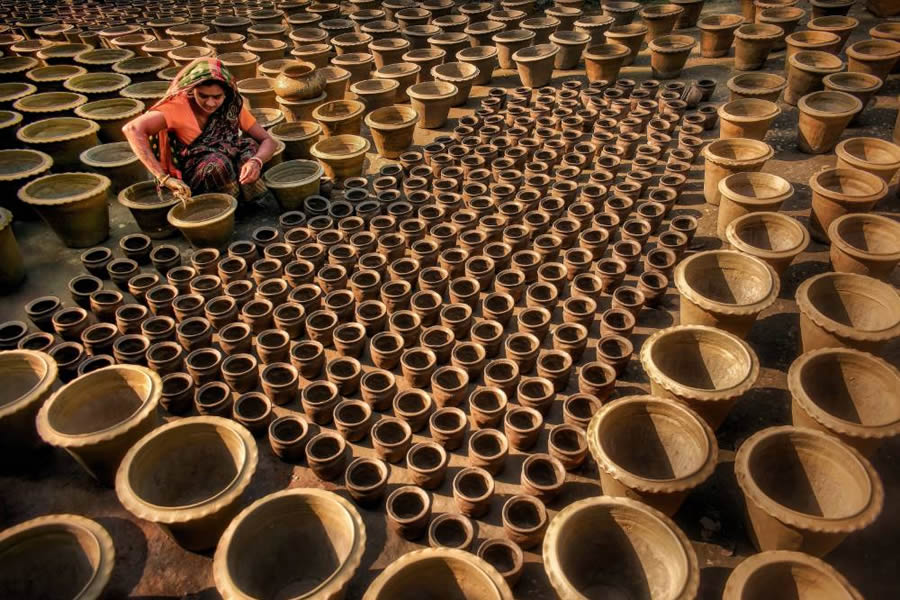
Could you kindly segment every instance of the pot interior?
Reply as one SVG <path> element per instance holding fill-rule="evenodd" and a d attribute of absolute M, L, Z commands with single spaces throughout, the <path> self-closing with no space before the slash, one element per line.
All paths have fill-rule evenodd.
<path fill-rule="evenodd" d="M 459 518 L 447 518 L 440 521 L 433 526 L 432 533 L 434 540 L 441 546 L 452 548 L 460 548 L 466 543 L 469 538 L 469 534 L 464 522 Z"/>
<path fill-rule="evenodd" d="M 135 369 L 115 369 L 110 371 L 96 372 L 79 378 L 58 392 L 48 412 L 48 421 L 52 428 L 61 434 L 74 436 L 87 435 L 100 432 L 122 423 L 134 414 L 143 404 L 152 392 L 154 385 L 153 379 L 147 374 Z"/>
<path fill-rule="evenodd" d="M 849 245 L 861 251 L 877 255 L 894 254 L 900 252 L 900 237 L 898 233 L 900 229 L 895 222 L 885 223 L 880 220 L 870 219 L 863 215 L 854 215 L 849 218 L 843 218 L 837 227 L 837 233 L 840 238 Z"/>
<path fill-rule="evenodd" d="M 740 222 L 735 225 L 735 235 L 746 244 L 755 248 L 777 252 L 784 252 L 794 249 L 802 242 L 803 236 L 799 226 L 786 218 L 773 217 L 757 214 L 742 218 Z"/>
<path fill-rule="evenodd" d="M 900 150 L 896 145 L 878 140 L 862 138 L 852 138 L 842 143 L 842 147 L 845 152 L 858 160 L 863 161 L 877 165 L 893 165 L 900 162 Z"/>
<path fill-rule="evenodd" d="M 13 403 L 33 390 L 47 374 L 48 369 L 46 363 L 35 356 L 16 353 L 10 353 L 0 357 L 0 371 L 3 375 L 4 384 L 0 389 L 0 407 Z"/>
<path fill-rule="evenodd" d="M 726 177 L 726 185 L 731 192 L 739 196 L 762 200 L 773 199 L 791 191 L 791 184 L 782 178 L 764 173 L 754 172 L 742 172 Z"/>
<path fill-rule="evenodd" d="M 424 597 L 439 597 L 443 600 L 497 600 L 501 597 L 496 586 L 487 574 L 470 561 L 462 558 L 442 556 L 430 556 L 408 563 L 398 570 L 394 572 L 377 594 L 373 596 L 373 600 L 420 600 Z"/>
<path fill-rule="evenodd" d="M 836 92 L 824 91 L 807 95 L 804 100 L 805 106 L 810 109 L 826 113 L 843 113 L 853 111 L 859 107 L 860 103 L 856 98 L 842 92 Z"/>
<path fill-rule="evenodd" d="M 255 598 L 283 598 L 314 597 L 313 591 L 336 574 L 349 557 L 357 540 L 357 532 L 348 511 L 334 501 L 310 495 L 297 494 L 282 496 L 259 505 L 244 517 L 234 532 L 227 554 L 227 564 L 232 580 L 242 593 Z M 292 568 L 285 568 L 284 558 L 296 554 L 298 548 L 309 549 Z"/>
<path fill-rule="evenodd" d="M 900 302 L 894 289 L 883 285 L 871 285 L 868 278 L 854 277 L 842 277 L 838 275 L 833 277 L 822 277 L 812 283 L 807 292 L 810 302 L 816 309 L 827 317 L 841 324 L 865 331 L 878 332 L 889 328 L 900 322 Z"/>
<path fill-rule="evenodd" d="M 651 359 L 665 376 L 683 385 L 697 389 L 713 391 L 724 390 L 738 386 L 749 376 L 752 366 L 750 358 L 743 346 L 729 336 L 717 330 L 688 329 L 673 330 L 658 338 L 651 350 Z"/>
<path fill-rule="evenodd" d="M 827 599 L 832 600 L 849 600 L 853 597 L 846 590 L 845 585 L 826 571 L 818 569 L 806 563 L 785 558 L 781 561 L 763 565 L 752 573 L 744 583 L 739 597 L 743 600 L 765 600 L 778 597 L 785 590 L 791 590 L 791 594 L 799 600 Z"/>
<path fill-rule="evenodd" d="M 761 301 L 769 295 L 773 286 L 773 278 L 770 270 L 762 263 L 737 253 L 720 253 L 712 252 L 697 255 L 684 264 L 684 279 L 691 288 L 704 297 L 719 303 L 733 305 L 750 305 Z"/>
<path fill-rule="evenodd" d="M 188 203 L 180 202 L 174 206 L 171 213 L 172 217 L 181 221 L 196 223 L 211 221 L 223 217 L 233 209 L 234 202 L 232 197 L 224 194 L 204 194 L 193 197 Z"/>

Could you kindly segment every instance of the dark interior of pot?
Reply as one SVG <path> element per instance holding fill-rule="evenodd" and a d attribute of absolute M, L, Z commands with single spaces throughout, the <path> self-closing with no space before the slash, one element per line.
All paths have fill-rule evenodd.
<path fill-rule="evenodd" d="M 68 385 L 58 393 L 48 413 L 49 423 L 54 430 L 64 435 L 81 435 L 95 433 L 112 427 L 126 420 L 137 411 L 148 397 L 153 386 L 153 381 L 150 376 L 137 370 L 127 369 L 118 369 L 93 373 L 79 378 Z"/>
<path fill-rule="evenodd" d="M 258 394 L 248 394 L 235 403 L 234 411 L 239 416 L 243 418 L 252 420 L 261 418 L 270 410 L 270 406 L 265 396 Z"/>
<path fill-rule="evenodd" d="M 503 441 L 500 436 L 499 432 L 493 432 L 490 430 L 482 430 L 487 433 L 480 432 L 471 438 L 471 447 L 476 453 L 483 457 L 491 458 L 499 456 L 505 449 Z"/>
<path fill-rule="evenodd" d="M 762 301 L 771 293 L 774 283 L 771 271 L 760 261 L 735 252 L 723 253 L 712 252 L 699 254 L 684 263 L 684 279 L 699 294 L 715 302 L 734 305 L 747 305 Z"/>
<path fill-rule="evenodd" d="M 432 423 L 435 429 L 445 432 L 454 432 L 465 425 L 465 419 L 463 414 L 461 417 L 461 413 L 454 410 L 445 410 L 444 412 L 436 413 L 432 418 Z"/>
<path fill-rule="evenodd" d="M 837 519 L 853 517 L 865 509 L 870 501 L 873 490 L 867 473 L 862 463 L 842 444 L 833 438 L 815 437 L 803 430 L 793 430 L 770 436 L 758 443 L 750 452 L 748 471 L 754 482 L 764 494 L 777 503 L 795 512 L 828 519 Z"/>
<path fill-rule="evenodd" d="M 47 372 L 47 364 L 32 355 L 21 355 L 12 353 L 0 356 L 0 372 L 3 376 L 3 385 L 0 389 L 0 407 L 5 406 L 17 400 L 35 388 Z"/>
<path fill-rule="evenodd" d="M 742 241 L 748 245 L 759 249 L 782 252 L 794 249 L 802 242 L 803 234 L 799 224 L 794 222 L 788 217 L 783 216 L 752 214 L 742 219 L 735 226 L 735 234 Z"/>
<path fill-rule="evenodd" d="M 489 577 L 470 562 L 454 557 L 429 557 L 408 564 L 394 574 L 372 600 L 420 600 L 431 597 L 440 598 L 444 600 L 497 600 L 500 596 L 495 585 Z"/>
<path fill-rule="evenodd" d="M 501 543 L 493 543 L 480 552 L 480 556 L 503 575 L 514 570 L 517 565 L 516 556 L 513 549 L 509 545 Z"/>
<path fill-rule="evenodd" d="M 488 483 L 483 474 L 474 471 L 472 472 L 463 473 L 455 483 L 456 487 L 462 495 L 468 498 L 480 498 L 487 494 L 490 489 Z"/>
<path fill-rule="evenodd" d="M 256 507 L 237 527 L 228 549 L 227 564 L 233 581 L 243 594 L 256 598 L 280 598 L 315 597 L 315 590 L 335 574 L 351 553 L 358 534 L 346 509 L 331 500 L 306 495 L 288 495 L 270 501 Z M 292 567 L 286 568 L 287 557 L 296 556 L 298 549 L 304 549 L 302 560 L 291 561 Z"/>
<path fill-rule="evenodd" d="M 763 566 L 752 573 L 743 585 L 740 596 L 741 600 L 766 600 L 783 597 L 786 592 L 795 600 L 848 600 L 851 596 L 846 591 L 844 586 L 829 573 L 798 561 L 784 560 Z"/>
<path fill-rule="evenodd" d="M 171 214 L 173 217 L 182 221 L 200 223 L 222 217 L 232 208 L 233 198 L 225 194 L 204 194 L 193 197 L 188 203 L 181 202 L 175 205 Z"/>
<path fill-rule="evenodd" d="M 508 423 L 518 430 L 530 430 L 536 426 L 536 418 L 532 413 L 525 411 L 513 411 L 507 414 Z"/>
<path fill-rule="evenodd" d="M 91 128 L 91 122 L 83 119 L 73 118 L 58 117 L 39 121 L 26 126 L 21 129 L 21 135 L 29 139 L 39 141 L 49 140 L 59 137 L 72 135 L 81 132 L 85 132 Z"/>
<path fill-rule="evenodd" d="M 651 349 L 651 359 L 665 376 L 683 385 L 702 390 L 722 390 L 737 386 L 748 377 L 751 369 L 751 361 L 743 346 L 723 332 L 716 330 L 685 329 L 672 331 L 658 339 Z"/>
<path fill-rule="evenodd" d="M 342 453 L 342 445 L 340 439 L 334 435 L 323 435 L 313 440 L 307 447 L 308 455 L 312 458 L 323 461 L 336 458 Z"/>
<path fill-rule="evenodd" d="M 41 155 L 33 151 L 25 150 L 7 150 L 0 153 L 0 176 L 7 176 L 30 171 L 43 164 L 44 160 Z"/>
<path fill-rule="evenodd" d="M 883 426 L 900 421 L 900 400 L 896 393 L 900 386 L 896 373 L 883 365 L 861 355 L 835 351 L 821 354 L 812 358 L 803 365 L 799 382 L 811 401 L 834 417 L 848 422 L 872 426 Z"/>
<path fill-rule="evenodd" d="M 32 198 L 38 201 L 44 200 L 52 201 L 84 194 L 99 189 L 102 181 L 101 176 L 85 173 L 69 173 L 38 180 L 26 186 L 27 193 Z"/>
<path fill-rule="evenodd" d="M 47 524 L 26 531 L 7 540 L 0 552 L 0 596 L 7 598 L 58 599 L 79 597 L 83 589 L 91 582 L 100 561 L 100 549 L 95 539 L 87 532 L 57 524 Z"/>
<path fill-rule="evenodd" d="M 283 443 L 291 443 L 301 438 L 306 430 L 298 419 L 291 418 L 278 421 L 273 430 L 274 437 L 279 441 Z"/>
<path fill-rule="evenodd" d="M 837 275 L 833 277 L 822 277 L 812 283 L 808 290 L 808 296 L 813 306 L 827 317 L 841 324 L 865 331 L 875 332 L 882 331 L 895 325 L 900 321 L 900 302 L 894 289 L 886 285 L 872 285 L 872 279 L 861 277 L 843 277 Z"/>
<path fill-rule="evenodd" d="M 541 486 L 552 486 L 560 482 L 565 477 L 564 473 L 560 473 L 555 463 L 548 459 L 537 455 L 532 455 L 532 459 L 527 461 L 524 467 L 524 474 L 534 483 Z"/>
<path fill-rule="evenodd" d="M 843 219 L 837 227 L 838 236 L 851 246 L 861 251 L 877 255 L 892 254 L 900 252 L 900 226 L 895 222 L 878 220 L 869 218 L 865 215 L 853 215 L 852 217 Z"/>
<path fill-rule="evenodd" d="M 129 482 L 135 494 L 145 503 L 172 509 L 189 506 L 209 499 L 227 489 L 239 474 L 246 459 L 246 448 L 241 437 L 230 429 L 216 424 L 195 422 L 182 425 L 157 434 L 140 448 L 132 460 L 128 473 Z"/>
<path fill-rule="evenodd" d="M 440 521 L 433 526 L 431 532 L 434 539 L 441 546 L 452 548 L 462 548 L 469 539 L 470 529 L 467 529 L 465 522 L 459 517 L 447 518 Z"/>
<path fill-rule="evenodd" d="M 651 600 L 661 598 L 678 598 L 688 576 L 688 561 L 677 537 L 658 519 L 633 507 L 593 505 L 574 512 L 560 529 L 555 550 L 564 576 L 579 593 L 588 598 L 627 598 L 637 600 Z"/>
<path fill-rule="evenodd" d="M 883 188 L 883 182 L 873 175 L 854 169 L 836 169 L 823 171 L 816 178 L 817 183 L 828 191 L 849 196 L 868 196 L 876 193 Z"/>
<path fill-rule="evenodd" d="M 428 470 L 437 468 L 444 462 L 444 456 L 436 447 L 430 446 L 420 446 L 414 450 L 409 460 L 410 464 L 416 468 L 422 470 Z"/>

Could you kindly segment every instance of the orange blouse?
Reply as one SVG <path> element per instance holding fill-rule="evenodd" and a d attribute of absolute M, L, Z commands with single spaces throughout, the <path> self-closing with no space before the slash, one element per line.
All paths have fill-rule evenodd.
<path fill-rule="evenodd" d="M 166 121 L 167 129 L 173 131 L 180 141 L 186 145 L 191 145 L 201 133 L 201 130 L 187 95 L 179 95 L 153 109 L 163 114 Z M 244 105 L 239 116 L 239 126 L 244 133 L 250 130 L 257 121 Z"/>

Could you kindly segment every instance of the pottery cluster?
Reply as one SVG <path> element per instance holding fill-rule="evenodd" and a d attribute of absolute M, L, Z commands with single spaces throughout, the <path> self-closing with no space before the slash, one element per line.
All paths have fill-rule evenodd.
<path fill-rule="evenodd" d="M 0 445 L 39 457 L 42 444 L 63 450 L 137 518 L 156 525 L 186 550 L 211 551 L 214 585 L 225 598 L 344 598 L 354 577 L 373 564 L 363 511 L 384 510 L 389 535 L 431 547 L 406 553 L 365 584 L 364 600 L 427 597 L 511 600 L 530 551 L 540 551 L 547 578 L 560 597 L 696 598 L 701 585 L 697 552 L 672 516 L 720 465 L 717 431 L 760 381 L 759 319 L 777 303 L 787 267 L 813 242 L 828 243 L 832 271 L 810 276 L 796 287 L 800 348 L 788 371 L 792 424 L 757 430 L 737 447 L 733 468 L 755 554 L 733 571 L 724 589 L 726 599 L 778 595 L 787 584 L 812 597 L 860 597 L 850 582 L 820 558 L 880 516 L 886 495 L 870 457 L 884 440 L 900 434 L 900 372 L 879 354 L 900 335 L 900 297 L 891 282 L 900 256 L 900 224 L 878 211 L 900 166 L 900 147 L 886 140 L 843 135 L 894 71 L 900 51 L 897 31 L 873 28 L 871 40 L 846 43 L 856 25 L 847 0 L 813 0 L 810 17 L 794 2 L 741 1 L 742 14 L 703 15 L 704 0 L 658 4 L 605 0 L 596 12 L 579 0 L 558 0 L 544 11 L 532 0 L 456 3 L 451 0 L 351 0 L 350 5 L 285 0 L 278 2 L 96 2 L 54 5 L 51 16 L 16 7 L 16 30 L 0 31 L 1 124 L 0 179 L 20 202 L 0 210 L 0 286 L 21 286 L 26 264 L 12 234 L 12 222 L 36 211 L 68 247 L 79 248 L 81 266 L 62 294 L 37 296 L 24 306 L 25 320 L 0 323 Z M 184 204 L 156 187 L 121 137 L 121 126 L 162 96 L 181 64 L 215 55 L 235 74 L 243 98 L 279 144 L 262 177 L 278 203 L 280 218 L 235 238 L 238 197 L 202 194 Z M 100 523 L 75 515 L 50 515 L 0 531 L 0 552 L 22 545 L 17 563 L 29 576 L 19 584 L 0 567 L 0 587 L 9 598 L 37 588 L 46 597 L 100 598 L 116 563 L 112 538 Z M 807 154 L 834 154 L 837 162 L 812 176 L 809 227 L 783 210 L 796 210 L 795 185 L 770 166 L 778 157 L 770 130 L 796 115 L 798 149 Z M 251 491 L 260 463 L 276 457 L 314 483 L 263 495 Z M 734 57 L 735 76 L 726 82 L 690 78 L 689 57 L 697 45 L 703 58 Z M 140 228 L 110 249 L 108 200 L 115 195 Z M 687 206 L 689 195 L 710 205 L 723 249 L 695 238 L 701 222 Z M 595 473 L 603 494 L 571 503 L 572 473 Z M 67 570 L 65 581 L 41 580 L 41 560 L 49 555 Z M 298 540 L 315 548 L 292 570 L 272 558 L 297 554 Z M 653 80 L 629 78 L 645 43 Z M 516 71 L 521 87 L 490 87 L 499 70 Z M 775 55 L 785 56 L 785 76 L 759 71 Z M 649 393 L 617 392 L 640 371 Z M 679 323 L 658 327 L 660 308 L 677 310 Z M 504 535 L 478 535 L 493 517 Z M 452 497 L 452 509 L 438 513 L 437 494 Z M 416 145 L 416 130 L 439 130 Z M 178 230 L 190 246 L 168 239 Z"/>

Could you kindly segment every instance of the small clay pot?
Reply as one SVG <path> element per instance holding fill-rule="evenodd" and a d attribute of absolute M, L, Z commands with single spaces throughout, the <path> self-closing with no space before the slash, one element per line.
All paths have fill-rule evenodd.
<path fill-rule="evenodd" d="M 380 460 L 367 458 L 357 458 L 348 465 L 345 475 L 345 484 L 351 496 L 360 506 L 371 507 L 376 505 L 384 495 L 390 470 L 388 466 Z"/>
<path fill-rule="evenodd" d="M 465 414 L 460 409 L 453 407 L 443 407 L 434 411 L 429 418 L 429 429 L 433 440 L 445 448 L 448 452 L 454 450 L 460 447 L 466 432 L 467 420 Z"/>
<path fill-rule="evenodd" d="M 451 513 L 443 513 L 431 521 L 428 530 L 429 545 L 434 548 L 450 548 L 462 550 L 468 550 L 474 540 L 475 532 L 473 524 L 467 517 Z"/>
<path fill-rule="evenodd" d="M 334 407 L 333 411 L 335 426 L 339 433 L 346 439 L 351 442 L 356 442 L 364 438 L 368 433 L 372 426 L 371 415 L 372 417 L 371 409 L 365 402 L 354 400 L 343 400 Z"/>
<path fill-rule="evenodd" d="M 371 429 L 372 443 L 376 452 L 381 459 L 391 463 L 397 463 L 406 457 L 412 441 L 412 432 L 410 427 L 404 420 L 388 417 L 377 422 Z"/>
<path fill-rule="evenodd" d="M 542 542 L 548 523 L 548 518 L 546 509 L 542 501 L 536 497 L 528 495 L 517 495 L 508 499 L 503 507 L 501 516 L 504 530 L 508 538 L 522 549 L 529 549 Z"/>
<path fill-rule="evenodd" d="M 441 484 L 445 476 L 448 462 L 447 451 L 440 445 L 433 442 L 423 442 L 412 445 L 407 454 L 407 467 L 410 471 L 413 482 L 425 489 L 435 489 Z"/>
<path fill-rule="evenodd" d="M 482 542 L 477 551 L 477 556 L 487 562 L 497 570 L 510 587 L 514 587 L 520 578 L 522 569 L 524 565 L 524 556 L 520 547 L 510 540 L 499 538 L 492 538 Z"/>
<path fill-rule="evenodd" d="M 460 512 L 470 518 L 478 518 L 484 516 L 489 510 L 495 487 L 494 481 L 490 473 L 479 467 L 465 467 L 458 472 L 453 481 L 452 485 L 454 501 Z"/>
<path fill-rule="evenodd" d="M 256 392 L 249 392 L 241 395 L 236 399 L 233 408 L 233 416 L 236 421 L 246 427 L 256 438 L 267 432 L 273 416 L 271 401 L 263 394 Z"/>

